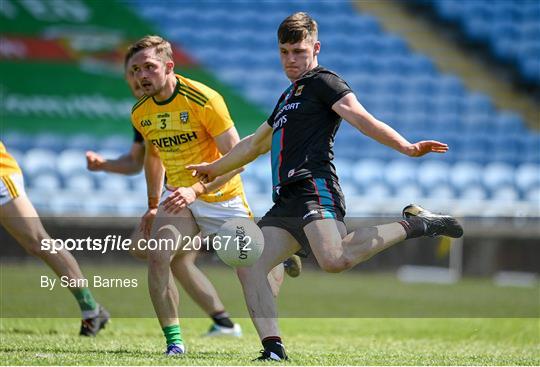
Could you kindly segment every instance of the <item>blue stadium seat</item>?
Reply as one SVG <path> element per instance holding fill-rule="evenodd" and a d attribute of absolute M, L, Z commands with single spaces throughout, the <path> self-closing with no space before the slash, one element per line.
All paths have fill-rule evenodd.
<path fill-rule="evenodd" d="M 12 148 L 11 147 L 7 147 L 7 150 L 10 155 L 21 165 L 21 162 L 23 162 L 25 156 L 23 152 L 21 150 Z"/>
<path fill-rule="evenodd" d="M 450 185 L 446 184 L 438 184 L 431 186 L 427 191 L 427 197 L 437 200 L 446 200 L 453 199 L 457 196 L 455 191 Z"/>
<path fill-rule="evenodd" d="M 251 179 L 243 179 L 243 183 L 244 191 L 248 199 L 254 195 L 258 195 L 262 193 L 260 189 L 259 181 L 255 178 Z"/>
<path fill-rule="evenodd" d="M 431 159 L 423 162 L 418 166 L 417 175 L 419 183 L 424 189 L 430 189 L 434 187 L 443 186 L 447 185 L 449 182 L 449 177 L 451 172 L 449 164 L 443 161 L 439 160 Z"/>
<path fill-rule="evenodd" d="M 401 159 L 399 160 L 394 160 L 388 163 L 384 168 L 384 177 L 386 182 L 390 185 L 397 190 L 403 185 L 412 184 L 416 184 L 417 172 L 417 164 L 410 160 L 405 160 Z"/>
<path fill-rule="evenodd" d="M 56 173 L 52 171 L 47 172 L 43 171 L 34 175 L 28 175 L 30 178 L 28 188 L 35 191 L 38 191 L 42 194 L 47 193 L 52 194 L 52 193 L 56 194 L 62 187 L 62 181 Z"/>
<path fill-rule="evenodd" d="M 499 201 L 515 201 L 519 200 L 519 193 L 513 186 L 509 185 L 504 185 L 506 186 L 501 186 L 494 189 L 492 192 L 491 198 L 494 200 Z"/>
<path fill-rule="evenodd" d="M 64 176 L 70 176 L 76 173 L 83 173 L 87 170 L 87 166 L 85 154 L 85 150 L 73 149 L 66 149 L 61 152 L 57 157 L 57 169 L 60 174 Z"/>
<path fill-rule="evenodd" d="M 474 201 L 483 200 L 487 199 L 488 195 L 484 187 L 480 185 L 476 184 L 474 184 L 467 186 L 463 187 L 461 191 L 460 190 L 459 198 L 463 200 Z"/>
<path fill-rule="evenodd" d="M 84 194 L 93 193 L 95 190 L 96 185 L 94 180 L 91 175 L 91 173 L 86 174 L 80 173 L 69 177 L 65 177 L 65 188 L 70 191 L 76 192 L 80 194 Z"/>
<path fill-rule="evenodd" d="M 540 185 L 540 165 L 532 163 L 524 163 L 515 169 L 515 183 L 518 188 L 524 192 L 532 188 Z"/>
<path fill-rule="evenodd" d="M 86 134 L 78 134 L 69 137 L 69 139 L 66 139 L 65 149 L 75 149 L 90 150 L 95 151 L 99 149 L 100 143 L 100 139 L 92 135 Z"/>
<path fill-rule="evenodd" d="M 129 179 L 125 176 L 117 174 L 110 174 L 98 182 L 100 191 L 103 192 L 112 193 L 118 195 L 130 191 L 130 183 Z"/>
<path fill-rule="evenodd" d="M 410 202 L 417 202 L 421 200 L 425 196 L 423 191 L 419 185 L 411 183 L 408 183 L 401 186 L 396 186 L 394 192 L 394 196 L 400 198 L 404 199 Z"/>
<path fill-rule="evenodd" d="M 368 186 L 378 182 L 383 182 L 383 172 L 385 165 L 382 160 L 372 159 L 363 159 L 356 163 L 353 168 L 353 175 L 354 181 L 357 185 L 364 186 Z"/>
<path fill-rule="evenodd" d="M 535 186 L 527 191 L 525 195 L 525 199 L 533 203 L 537 203 L 540 202 L 540 186 Z"/>
<path fill-rule="evenodd" d="M 142 193 L 146 194 L 146 185 L 145 176 L 143 172 L 139 173 L 135 175 L 129 176 L 127 178 L 129 182 L 131 191 L 137 193 Z"/>
<path fill-rule="evenodd" d="M 496 133 L 506 136 L 510 134 L 524 134 L 528 133 L 524 122 L 522 118 L 516 113 L 509 111 L 501 111 L 493 117 L 491 123 L 494 128 Z"/>
<path fill-rule="evenodd" d="M 514 170 L 511 165 L 500 162 L 493 162 L 495 163 L 490 163 L 485 166 L 482 177 L 483 184 L 490 190 L 494 190 L 502 186 L 509 185 L 509 186 L 513 185 Z"/>
<path fill-rule="evenodd" d="M 453 95 L 460 96 L 465 93 L 465 88 L 461 80 L 457 76 L 448 74 L 444 74 L 439 78 L 438 82 L 440 93 L 444 95 Z"/>
<path fill-rule="evenodd" d="M 486 95 L 481 93 L 476 93 L 472 92 L 474 93 L 469 93 L 467 97 L 464 101 L 463 107 L 466 112 L 480 114 L 480 113 L 487 114 L 494 112 L 494 107 L 492 102 L 490 98 Z"/>
<path fill-rule="evenodd" d="M 540 7 L 536 1 L 529 2 L 525 1 L 464 1 L 436 0 L 430 3 L 442 18 L 459 26 L 471 40 L 485 44 L 492 52 L 495 57 L 506 62 L 519 64 L 518 70 L 525 79 L 535 83 L 540 82 L 540 77 L 538 61 L 539 56 L 538 36 L 540 32 Z"/>
<path fill-rule="evenodd" d="M 35 148 L 42 149 L 50 150 L 56 152 L 61 151 L 64 147 L 64 143 L 67 139 L 63 136 L 57 134 L 49 133 L 42 133 L 35 136 L 33 140 L 33 145 Z"/>
<path fill-rule="evenodd" d="M 483 170 L 481 165 L 475 162 L 457 162 L 452 168 L 450 179 L 451 182 L 456 189 L 461 190 L 469 186 L 474 185 L 481 185 L 481 179 Z"/>
<path fill-rule="evenodd" d="M 5 145 L 8 150 L 12 149 L 17 149 L 23 152 L 25 152 L 29 149 L 33 147 L 33 138 L 27 135 L 17 131 L 0 131 L 0 138 Z"/>
<path fill-rule="evenodd" d="M 55 152 L 51 150 L 45 149 L 34 148 L 27 151 L 22 162 L 19 162 L 24 172 L 30 175 L 33 175 L 39 172 L 56 172 L 56 164 L 57 156 Z"/>
<path fill-rule="evenodd" d="M 385 183 L 381 182 L 375 182 L 363 187 L 362 193 L 363 195 L 373 199 L 386 199 L 393 196 L 392 191 Z"/>
<path fill-rule="evenodd" d="M 345 199 L 355 197 L 360 194 L 361 194 L 361 190 L 355 185 L 353 181 L 349 179 L 350 180 L 342 180 L 340 183 L 341 188 L 343 193 L 345 197 Z"/>
<path fill-rule="evenodd" d="M 333 163 L 340 178 L 340 179 L 347 180 L 352 179 L 353 174 L 352 173 L 352 167 L 354 166 L 354 162 L 355 161 L 344 158 L 338 157 L 334 159 Z"/>

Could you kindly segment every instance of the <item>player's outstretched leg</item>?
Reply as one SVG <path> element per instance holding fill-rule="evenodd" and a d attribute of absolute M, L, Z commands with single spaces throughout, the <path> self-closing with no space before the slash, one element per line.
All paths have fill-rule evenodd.
<path fill-rule="evenodd" d="M 322 269 L 328 272 L 341 272 L 369 259 L 376 254 L 391 246 L 401 242 L 407 239 L 428 236 L 444 235 L 457 238 L 462 236 L 463 229 L 456 219 L 450 216 L 434 214 L 416 205 L 409 205 L 403 212 L 405 219 L 401 221 L 358 229 L 345 235 L 345 227 L 343 223 L 332 219 L 323 219 L 314 221 L 306 225 L 304 229 L 314 255 Z"/>

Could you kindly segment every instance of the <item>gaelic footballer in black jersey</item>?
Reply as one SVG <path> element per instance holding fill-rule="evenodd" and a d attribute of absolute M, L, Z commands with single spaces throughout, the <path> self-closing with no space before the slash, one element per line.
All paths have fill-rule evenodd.
<path fill-rule="evenodd" d="M 267 122 L 273 129 L 271 153 L 273 200 L 275 204 L 259 222 L 259 226 L 274 226 L 282 228 L 290 232 L 302 246 L 302 251 L 298 254 L 305 256 L 310 252 L 307 238 L 303 230 L 304 226 L 314 220 L 326 218 L 332 218 L 342 221 L 345 214 L 345 206 L 344 199 L 332 161 L 334 157 L 333 148 L 335 136 L 342 118 L 331 109 L 333 104 L 352 91 L 345 81 L 333 72 L 318 66 L 289 86 L 282 95 Z"/>

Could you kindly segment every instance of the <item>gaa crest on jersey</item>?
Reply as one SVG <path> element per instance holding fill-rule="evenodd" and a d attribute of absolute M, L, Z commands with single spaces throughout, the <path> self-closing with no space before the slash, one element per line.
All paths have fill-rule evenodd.
<path fill-rule="evenodd" d="M 189 119 L 189 115 L 188 111 L 181 111 L 179 117 L 180 115 L 180 121 L 183 123 L 187 123 Z"/>
<path fill-rule="evenodd" d="M 293 95 L 297 96 L 300 96 L 304 88 L 304 85 L 300 85 L 296 90 L 295 94 Z"/>

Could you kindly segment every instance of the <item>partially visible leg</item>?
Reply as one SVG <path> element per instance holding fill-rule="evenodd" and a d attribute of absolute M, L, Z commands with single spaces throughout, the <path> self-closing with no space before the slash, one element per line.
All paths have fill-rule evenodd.
<path fill-rule="evenodd" d="M 60 277 L 66 277 L 70 280 L 80 280 L 85 279 L 76 260 L 69 251 L 62 249 L 55 254 L 41 250 L 41 244 L 42 240 L 51 238 L 45 230 L 35 209 L 27 197 L 23 194 L 0 207 L 0 222 L 4 227 L 30 255 L 40 258 Z M 83 318 L 80 334 L 86 336 L 94 336 L 108 323 L 109 315 L 105 309 L 98 305 L 88 288 L 77 288 L 71 287 L 70 290 L 78 302 Z"/>
<path fill-rule="evenodd" d="M 45 239 L 50 239 L 50 237 L 44 228 L 37 213 L 31 203 L 26 196 L 20 196 L 0 207 L 0 215 L 1 223 L 5 228 L 30 255 L 37 257 L 45 261 L 58 276 L 67 276 L 71 279 L 85 279 L 76 261 L 69 251 L 62 249 L 56 254 L 41 250 L 41 242 Z"/>
<path fill-rule="evenodd" d="M 130 255 L 140 260 L 146 260 L 147 258 L 147 251 L 145 250 L 140 249 L 138 245 L 140 240 L 144 238 L 143 234 L 139 229 L 139 225 L 137 225 L 134 229 L 130 237 L 131 241 L 131 246 L 129 251 Z"/>
<path fill-rule="evenodd" d="M 224 310 L 224 306 L 219 297 L 216 290 L 210 281 L 202 271 L 194 264 L 198 254 L 195 250 L 187 252 L 179 252 L 173 259 L 171 263 L 171 270 L 182 286 L 189 295 L 208 315 L 212 315 L 216 313 Z"/>
<path fill-rule="evenodd" d="M 302 263 L 301 258 L 297 255 L 293 255 L 290 257 L 283 263 L 286 274 L 291 277 L 294 278 L 299 276 L 302 270 Z"/>
<path fill-rule="evenodd" d="M 276 297 L 278 296 L 281 286 L 284 280 L 284 264 L 282 263 L 276 266 L 272 269 L 268 275 L 268 281 L 272 291 L 273 296 Z"/>
<path fill-rule="evenodd" d="M 150 296 L 157 316 L 166 340 L 168 354 L 178 354 L 183 353 L 183 343 L 178 316 L 178 291 L 176 287 L 170 267 L 172 259 L 177 249 L 170 247 L 147 251 L 148 263 L 148 283 Z M 164 211 L 162 206 L 160 206 L 155 220 L 153 225 L 151 238 L 160 241 L 168 240 L 172 243 L 177 243 L 179 235 L 184 236 L 195 236 L 198 232 L 198 228 L 191 214 L 190 210 L 186 208 L 179 213 L 174 215 L 170 215 Z M 175 231 L 168 229 L 175 227 Z"/>
<path fill-rule="evenodd" d="M 227 336 L 240 337 L 242 334 L 242 330 L 239 324 L 234 324 L 226 310 L 215 288 L 208 278 L 199 268 L 195 263 L 198 253 L 197 251 L 184 251 L 178 253 L 173 259 L 171 266 L 172 271 L 182 286 L 190 296 L 209 316 L 214 322 L 205 336 Z"/>
<path fill-rule="evenodd" d="M 271 270 L 301 248 L 300 246 L 291 234 L 281 228 L 264 226 L 262 229 L 265 240 L 265 246 L 262 254 L 258 261 L 251 267 L 241 268 L 237 268 L 237 273 L 241 282 L 248 310 L 262 342 L 265 351 L 262 357 L 266 357 L 266 353 L 274 353 L 280 358 L 286 358 L 281 342 L 277 319 L 276 302 L 268 279 L 268 275 Z"/>

